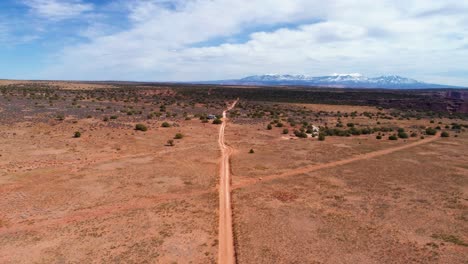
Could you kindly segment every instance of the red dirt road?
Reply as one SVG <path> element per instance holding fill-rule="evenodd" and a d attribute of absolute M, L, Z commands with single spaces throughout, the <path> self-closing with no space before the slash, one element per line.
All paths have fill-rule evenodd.
<path fill-rule="evenodd" d="M 230 166 L 229 161 L 232 150 L 230 147 L 225 144 L 225 137 L 224 133 L 227 121 L 226 112 L 232 109 L 237 102 L 237 100 L 223 112 L 223 122 L 220 127 L 219 134 L 219 138 L 218 142 L 222 152 L 220 168 L 219 207 L 219 248 L 218 263 L 234 264 L 235 262 L 234 246 L 232 224 L 232 211 L 231 204 L 230 181 Z"/>

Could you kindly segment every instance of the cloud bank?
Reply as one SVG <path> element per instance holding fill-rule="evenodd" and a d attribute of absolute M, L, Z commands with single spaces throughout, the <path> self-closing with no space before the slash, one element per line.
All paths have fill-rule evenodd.
<path fill-rule="evenodd" d="M 25 0 L 34 13 L 47 19 L 60 20 L 80 17 L 83 13 L 106 15 L 113 8 L 124 14 L 125 26 L 111 33 L 99 30 L 104 25 L 88 20 L 84 30 L 93 34 L 84 34 L 85 40 L 65 46 L 51 56 L 41 76 L 58 79 L 133 80 L 164 81 L 180 81 L 226 79 L 270 72 L 321 75 L 336 72 L 360 72 L 367 75 L 398 74 L 432 82 L 468 85 L 468 77 L 454 73 L 464 70 L 468 59 L 468 1 L 409 0 L 353 1 L 342 0 L 328 1 L 304 0 L 173 0 L 120 1 L 110 5 L 100 6 L 86 1 Z"/>

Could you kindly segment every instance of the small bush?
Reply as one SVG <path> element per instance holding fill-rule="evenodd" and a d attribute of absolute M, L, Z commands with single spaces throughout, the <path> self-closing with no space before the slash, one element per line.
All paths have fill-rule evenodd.
<path fill-rule="evenodd" d="M 272 129 L 272 125 L 270 124 L 268 124 L 267 127 L 268 130 L 271 130 Z"/>
<path fill-rule="evenodd" d="M 432 128 L 430 128 L 430 127 L 426 129 L 426 134 L 429 135 L 436 135 L 437 131 L 436 129 Z"/>
<path fill-rule="evenodd" d="M 109 118 L 108 117 L 104 117 L 103 120 L 105 122 L 109 121 Z"/>
<path fill-rule="evenodd" d="M 167 128 L 172 126 L 167 122 L 163 122 L 161 126 Z"/>
<path fill-rule="evenodd" d="M 143 124 L 136 124 L 135 129 L 135 130 L 140 131 L 146 131 L 149 129 Z"/>
<path fill-rule="evenodd" d="M 382 138 L 382 136 L 381 135 L 378 135 L 377 134 L 376 139 L 381 140 Z"/>
<path fill-rule="evenodd" d="M 295 130 L 294 133 L 296 137 L 303 138 L 307 138 L 308 136 L 306 133 L 301 131 Z"/>
<path fill-rule="evenodd" d="M 391 140 L 398 140 L 398 137 L 395 135 L 391 135 L 391 137 L 390 135 L 388 139 Z"/>
<path fill-rule="evenodd" d="M 218 125 L 218 124 L 222 124 L 222 120 L 220 119 L 215 119 L 215 121 L 214 119 L 212 123 Z"/>
<path fill-rule="evenodd" d="M 320 141 L 324 141 L 325 139 L 325 135 L 322 133 L 320 133 L 318 137 L 319 142 Z"/>
<path fill-rule="evenodd" d="M 179 133 L 177 133 L 174 138 L 175 139 L 181 139 L 185 136 L 183 134 Z"/>
<path fill-rule="evenodd" d="M 398 135 L 399 138 L 406 139 L 409 137 L 407 133 L 405 132 L 399 132 Z"/>
<path fill-rule="evenodd" d="M 282 133 L 284 134 L 288 134 L 289 132 L 289 130 L 285 128 L 285 130 L 284 128 Z"/>
<path fill-rule="evenodd" d="M 445 131 L 441 133 L 441 137 L 449 137 L 449 133 Z"/>
<path fill-rule="evenodd" d="M 118 118 L 118 116 L 114 115 L 109 118 L 113 120 L 114 120 Z"/>
<path fill-rule="evenodd" d="M 253 154 L 254 152 L 254 150 L 252 149 L 250 149 L 249 154 Z"/>
<path fill-rule="evenodd" d="M 167 143 L 168 146 L 174 146 L 175 145 L 174 140 L 170 139 L 172 140 L 168 140 Z"/>
<path fill-rule="evenodd" d="M 78 131 L 77 130 L 74 134 L 74 138 L 80 138 L 81 137 L 81 133 Z"/>

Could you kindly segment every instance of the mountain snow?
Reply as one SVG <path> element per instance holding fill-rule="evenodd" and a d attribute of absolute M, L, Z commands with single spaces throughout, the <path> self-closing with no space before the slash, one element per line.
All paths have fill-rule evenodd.
<path fill-rule="evenodd" d="M 375 77 L 367 77 L 359 73 L 347 73 L 343 74 L 339 73 L 335 73 L 330 75 L 315 77 L 307 75 L 277 74 L 254 75 L 233 82 L 241 84 L 278 85 L 299 85 L 320 86 L 343 87 L 381 88 L 429 88 L 431 87 L 440 88 L 441 85 L 423 83 L 416 80 L 395 75 L 391 75 Z M 446 88 L 450 86 L 442 86 Z"/>

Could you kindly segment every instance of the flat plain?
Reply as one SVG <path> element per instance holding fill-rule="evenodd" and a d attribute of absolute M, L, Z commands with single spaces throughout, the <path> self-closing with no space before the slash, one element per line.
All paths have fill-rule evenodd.
<path fill-rule="evenodd" d="M 230 161 L 234 250 L 237 263 L 466 263 L 468 240 L 468 133 L 468 117 L 466 113 L 445 111 L 442 105 L 454 103 L 451 99 L 443 97 L 444 91 L 416 91 L 332 90 L 292 88 L 189 86 L 136 83 L 90 83 L 2 81 L 0 85 L 0 257 L 0 263 L 218 263 L 219 173 L 221 153 L 218 143 L 220 125 L 214 122 L 233 101 L 239 101 L 221 122 L 226 122 L 225 142 L 232 150 Z M 137 123 L 148 129 L 136 130 Z M 315 133 L 312 127 L 320 127 L 320 132 Z"/>

